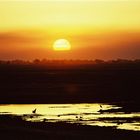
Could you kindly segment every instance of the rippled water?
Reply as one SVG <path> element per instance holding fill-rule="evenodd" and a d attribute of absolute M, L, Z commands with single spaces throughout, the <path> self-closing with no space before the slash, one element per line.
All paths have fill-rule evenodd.
<path fill-rule="evenodd" d="M 131 130 L 140 131 L 140 113 L 138 112 L 133 113 L 117 112 L 103 112 L 100 110 L 106 110 L 113 109 L 118 110 L 116 109 L 122 108 L 115 105 L 101 104 L 27 104 L 17 105 L 19 104 L 16 104 L 12 105 L 0 105 L 0 114 L 7 114 L 20 115 L 24 117 L 22 118 L 28 121 L 44 121 L 49 122 L 66 121 L 72 123 L 80 123 L 84 125 L 88 125 L 107 126 L 113 126 L 119 129 L 127 129 Z M 36 109 L 36 113 L 32 113 L 32 112 L 35 108 Z"/>

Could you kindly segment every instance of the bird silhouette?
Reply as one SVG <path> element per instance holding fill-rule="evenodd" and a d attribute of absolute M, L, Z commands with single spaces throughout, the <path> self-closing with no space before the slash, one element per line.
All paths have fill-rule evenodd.
<path fill-rule="evenodd" d="M 31 112 L 35 114 L 36 113 L 36 109 L 35 109 Z"/>
<path fill-rule="evenodd" d="M 81 115 L 79 118 L 80 122 L 83 118 Z"/>
<path fill-rule="evenodd" d="M 101 104 L 100 106 L 100 110 L 97 112 L 100 112 L 102 115 L 103 111 L 103 108 Z"/>
<path fill-rule="evenodd" d="M 48 120 L 45 118 L 44 117 L 43 122 L 46 122 Z"/>
<path fill-rule="evenodd" d="M 81 120 L 84 118 L 80 115 L 81 116 L 76 115 L 76 119 Z"/>

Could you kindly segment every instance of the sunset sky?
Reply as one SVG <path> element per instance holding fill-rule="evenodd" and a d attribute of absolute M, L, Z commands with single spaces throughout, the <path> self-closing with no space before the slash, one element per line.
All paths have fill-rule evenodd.
<path fill-rule="evenodd" d="M 124 59 L 140 59 L 140 0 L 43 0 L 45 1 L 37 0 L 0 0 L 0 58 L 5 60 L 10 59 L 22 59 L 31 60 L 36 58 L 43 59 L 43 58 L 50 59 L 106 59 L 104 60 L 121 58 Z M 71 50 L 65 51 L 57 51 L 53 50 L 53 43 L 58 39 L 65 39 L 69 41 L 71 45 Z"/>

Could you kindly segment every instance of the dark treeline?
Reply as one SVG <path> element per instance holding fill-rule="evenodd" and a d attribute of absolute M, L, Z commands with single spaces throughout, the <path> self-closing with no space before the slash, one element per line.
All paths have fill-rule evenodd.
<path fill-rule="evenodd" d="M 9 60 L 11 61 L 7 60 L 8 61 L 4 60 L 0 60 L 0 64 L 2 65 L 3 64 L 11 64 L 26 65 L 53 65 L 62 64 L 73 65 L 77 64 L 75 65 L 80 64 L 78 65 L 82 64 L 89 65 L 97 64 L 95 65 L 100 64 L 122 64 L 126 63 L 125 64 L 140 63 L 140 59 L 131 60 L 125 59 L 123 59 L 109 60 L 105 61 L 100 59 L 90 60 L 79 60 L 81 59 L 77 60 L 79 59 L 75 60 L 71 59 L 70 60 L 60 59 L 61 60 L 53 59 L 52 60 L 46 59 L 35 59 L 32 61 L 28 61 L 22 60 L 16 59 L 18 60 Z"/>
<path fill-rule="evenodd" d="M 140 92 L 139 84 L 140 82 L 140 60 L 124 60 L 122 59 L 106 61 L 100 60 L 47 60 L 41 60 L 37 59 L 31 62 L 29 61 L 16 60 L 10 61 L 0 61 L 0 103 L 68 103 L 91 102 L 119 102 L 124 101 L 139 102 Z"/>

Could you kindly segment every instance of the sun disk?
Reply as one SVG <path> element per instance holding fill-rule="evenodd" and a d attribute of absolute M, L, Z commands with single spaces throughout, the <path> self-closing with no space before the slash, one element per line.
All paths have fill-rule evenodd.
<path fill-rule="evenodd" d="M 53 45 L 53 49 L 56 51 L 67 51 L 71 49 L 71 46 L 68 40 L 64 39 L 59 39 L 55 41 Z"/>

